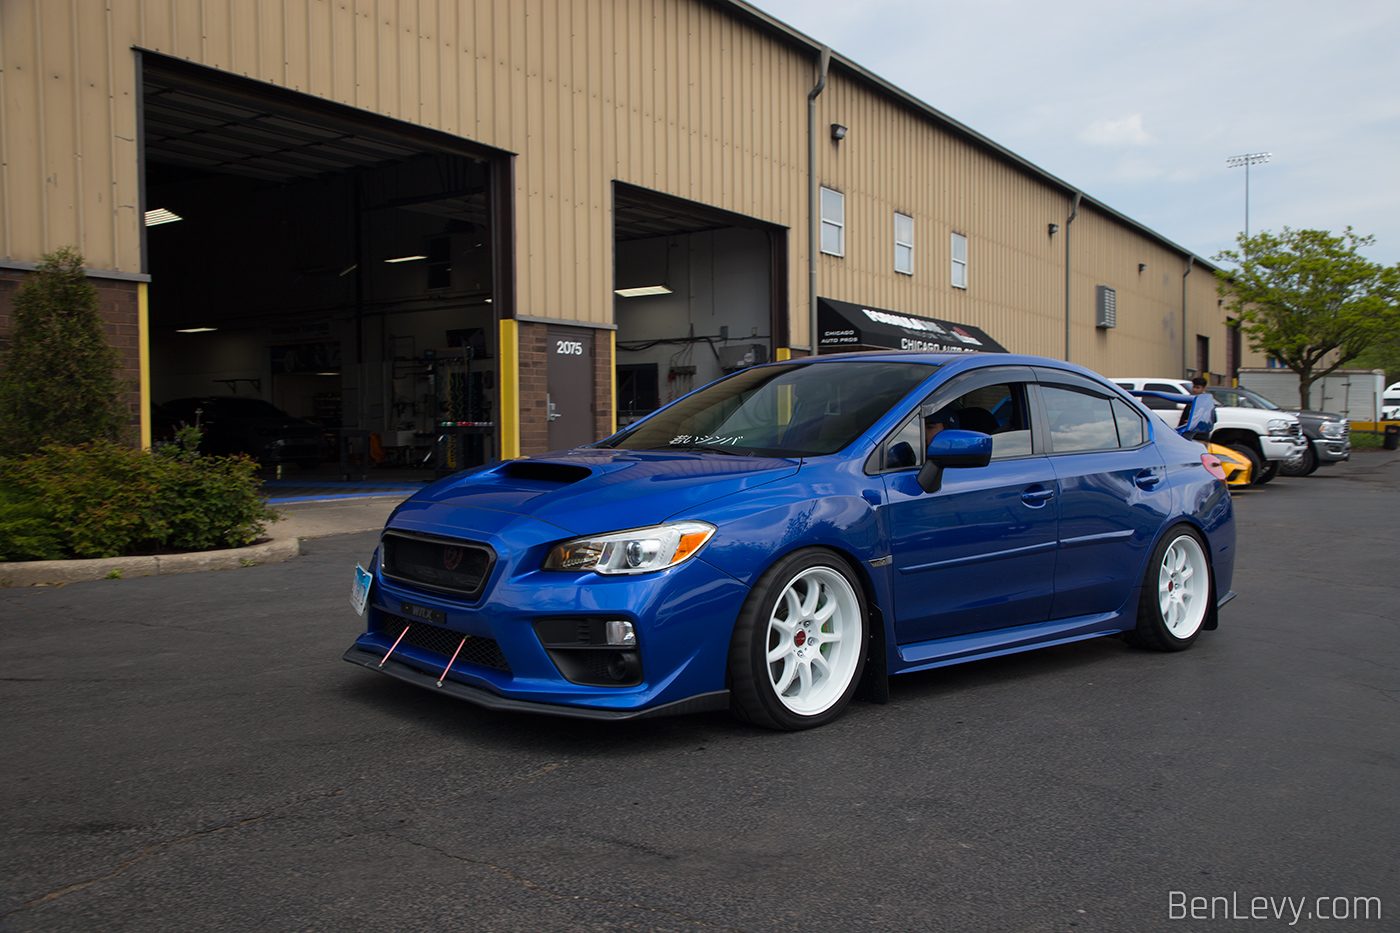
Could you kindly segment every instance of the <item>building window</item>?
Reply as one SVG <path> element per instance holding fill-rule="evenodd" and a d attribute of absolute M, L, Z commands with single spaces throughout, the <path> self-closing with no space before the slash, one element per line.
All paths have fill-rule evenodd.
<path fill-rule="evenodd" d="M 895 261 L 894 266 L 896 272 L 908 275 L 913 275 L 913 234 L 914 224 L 913 217 L 896 212 L 894 216 Z"/>
<path fill-rule="evenodd" d="M 953 287 L 965 289 L 968 287 L 968 263 L 967 236 L 957 233 L 951 233 L 951 254 L 952 258 L 951 271 L 951 283 Z"/>
<path fill-rule="evenodd" d="M 822 186 L 820 194 L 821 234 L 821 252 L 836 256 L 844 256 L 844 197 L 842 193 Z"/>

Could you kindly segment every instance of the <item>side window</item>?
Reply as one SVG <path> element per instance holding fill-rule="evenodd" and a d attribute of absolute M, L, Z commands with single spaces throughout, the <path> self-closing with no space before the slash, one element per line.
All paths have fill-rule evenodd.
<path fill-rule="evenodd" d="M 1119 445 L 1124 448 L 1130 448 L 1140 446 L 1146 442 L 1146 428 L 1142 417 L 1128 405 L 1120 400 L 1115 399 L 1111 402 L 1118 433 Z"/>
<path fill-rule="evenodd" d="M 1119 446 L 1117 425 L 1110 399 L 1061 386 L 1042 385 L 1041 390 L 1048 418 L 1050 450 L 1056 453 L 1113 449 Z"/>
<path fill-rule="evenodd" d="M 926 443 L 942 429 L 949 427 L 989 434 L 993 441 L 992 460 L 998 460 L 1026 456 L 1032 453 L 1030 426 L 1027 415 L 1025 386 L 1018 383 L 1002 383 L 982 387 L 964 394 L 950 403 L 934 408 L 938 401 L 932 398 L 922 409 L 925 426 Z"/>

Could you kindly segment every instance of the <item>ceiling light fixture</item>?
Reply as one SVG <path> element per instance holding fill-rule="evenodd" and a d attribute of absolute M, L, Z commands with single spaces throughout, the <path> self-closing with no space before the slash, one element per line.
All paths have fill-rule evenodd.
<path fill-rule="evenodd" d="M 176 333 L 195 333 L 212 332 L 218 329 L 214 327 L 194 327 L 188 328 L 177 329 Z"/>
<path fill-rule="evenodd" d="M 385 259 L 384 262 L 389 263 L 398 263 L 419 260 L 426 260 L 428 257 L 422 254 L 417 254 L 415 255 L 409 255 L 398 257 Z"/>
<path fill-rule="evenodd" d="M 183 220 L 181 216 L 165 208 L 158 208 L 146 211 L 145 216 L 145 226 L 153 226 Z"/>
<path fill-rule="evenodd" d="M 668 294 L 672 294 L 674 291 L 665 285 L 651 285 L 635 287 L 615 289 L 615 294 L 622 297 L 637 297 Z"/>

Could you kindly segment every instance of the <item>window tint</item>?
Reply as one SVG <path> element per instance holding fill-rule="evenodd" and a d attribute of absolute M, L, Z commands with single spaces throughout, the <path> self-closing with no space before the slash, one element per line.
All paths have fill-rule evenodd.
<path fill-rule="evenodd" d="M 1119 443 L 1121 447 L 1128 448 L 1139 446 L 1146 442 L 1146 428 L 1142 417 L 1128 405 L 1120 400 L 1114 398 L 1112 402 L 1113 412 L 1118 431 Z"/>
<path fill-rule="evenodd" d="M 1118 431 L 1111 402 L 1108 398 L 1101 397 L 1060 386 L 1043 385 L 1041 389 L 1048 415 L 1050 448 L 1055 453 L 1110 449 L 1118 447 Z"/>

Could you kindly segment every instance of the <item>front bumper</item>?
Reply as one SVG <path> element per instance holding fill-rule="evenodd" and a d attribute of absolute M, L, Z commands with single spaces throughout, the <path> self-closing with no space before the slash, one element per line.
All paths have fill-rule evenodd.
<path fill-rule="evenodd" d="M 403 580 L 385 578 L 377 556 L 366 612 L 367 627 L 344 658 L 367 667 L 492 708 L 546 711 L 598 719 L 634 718 L 654 709 L 689 711 L 688 701 L 725 706 L 727 657 L 733 627 L 749 588 L 699 557 L 653 575 L 615 576 L 538 570 L 543 554 L 560 530 L 506 515 L 447 513 L 432 524 L 432 532 L 466 532 L 467 518 L 474 527 L 462 539 L 487 545 L 499 555 L 479 596 L 434 591 Z M 559 660 L 567 642 L 541 640 L 541 625 L 551 631 L 596 628 L 604 619 L 630 622 L 635 630 L 637 662 L 618 683 L 604 685 Z M 390 525 L 397 530 L 428 531 L 427 523 L 407 521 L 402 513 Z M 388 663 L 379 663 L 392 650 Z"/>
<path fill-rule="evenodd" d="M 1318 438 L 1311 441 L 1315 455 L 1320 463 L 1326 464 L 1350 460 L 1351 446 L 1349 439 L 1336 439 Z"/>
<path fill-rule="evenodd" d="M 1306 448 L 1307 441 L 1301 437 L 1297 438 L 1285 435 L 1262 435 L 1259 439 L 1263 455 L 1265 460 L 1281 460 L 1286 461 L 1301 456 Z"/>
<path fill-rule="evenodd" d="M 613 721 L 662 717 L 728 709 L 729 690 L 720 690 L 641 709 L 603 709 L 567 706 L 508 698 L 452 679 L 440 681 L 418 668 L 391 658 L 386 663 L 380 655 L 353 645 L 343 656 L 344 660 L 388 675 L 410 684 L 437 691 L 496 711 L 538 713 L 599 721 Z"/>

